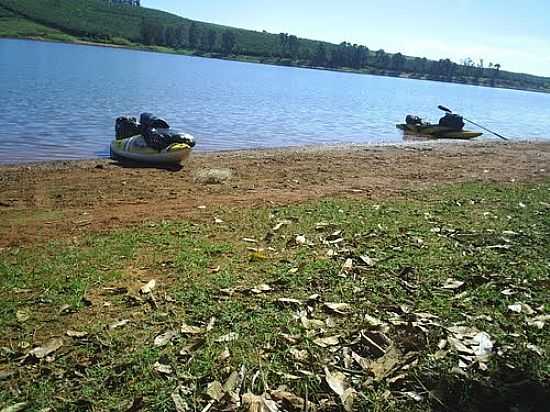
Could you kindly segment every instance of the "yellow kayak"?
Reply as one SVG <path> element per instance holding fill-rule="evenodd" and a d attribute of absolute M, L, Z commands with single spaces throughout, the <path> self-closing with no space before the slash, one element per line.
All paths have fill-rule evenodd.
<path fill-rule="evenodd" d="M 188 159 L 192 150 L 191 146 L 184 143 L 175 143 L 160 151 L 153 149 L 147 145 L 142 135 L 138 135 L 129 138 L 116 140 L 112 141 L 110 146 L 111 158 L 118 160 L 127 160 L 144 163 L 155 164 L 167 164 L 176 165 Z"/>
<path fill-rule="evenodd" d="M 475 138 L 483 135 L 483 133 L 464 130 L 455 130 L 437 125 L 427 124 L 397 124 L 396 127 L 401 130 L 405 131 L 407 133 L 430 137 L 440 139 L 464 139 L 466 140 Z"/>

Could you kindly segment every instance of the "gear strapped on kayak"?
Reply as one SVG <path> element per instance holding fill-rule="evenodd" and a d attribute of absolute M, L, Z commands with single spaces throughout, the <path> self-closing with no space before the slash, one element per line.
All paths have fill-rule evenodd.
<path fill-rule="evenodd" d="M 482 133 L 464 130 L 465 123 L 463 117 L 459 115 L 451 113 L 446 113 L 439 121 L 437 124 L 426 122 L 420 117 L 415 115 L 407 115 L 404 124 L 399 124 L 395 126 L 399 129 L 402 130 L 406 133 L 440 139 L 471 139 L 482 135 Z"/>
<path fill-rule="evenodd" d="M 172 130 L 165 120 L 157 117 L 150 113 L 141 113 L 139 123 L 135 117 L 120 117 L 115 120 L 115 139 L 110 145 L 111 158 L 118 160 L 128 160 L 156 164 L 178 164 L 188 158 L 192 149 L 195 145 L 195 139 L 189 134 Z"/>
<path fill-rule="evenodd" d="M 195 142 L 188 134 L 172 131 L 169 124 L 163 119 L 157 117 L 150 113 L 142 113 L 140 116 L 140 122 L 138 123 L 135 117 L 120 117 L 116 119 L 115 128 L 116 140 L 126 139 L 138 135 L 142 135 L 146 143 L 149 147 L 159 151 L 165 149 L 171 145 L 177 143 L 181 143 L 186 144 L 191 147 L 195 147 Z"/>

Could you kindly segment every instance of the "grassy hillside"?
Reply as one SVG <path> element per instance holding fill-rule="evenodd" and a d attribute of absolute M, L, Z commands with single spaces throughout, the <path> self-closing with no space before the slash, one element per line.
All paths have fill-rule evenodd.
<path fill-rule="evenodd" d="M 75 38 L 57 30 L 52 28 L 32 21 L 22 17 L 4 8 L 0 7 L 0 30 L 3 36 L 10 37 L 30 37 L 43 38 L 47 39 L 69 41 Z"/>
<path fill-rule="evenodd" d="M 438 61 L 371 50 L 366 46 L 344 43 L 338 45 L 305 39 L 284 33 L 274 34 L 234 28 L 191 20 L 158 10 L 109 4 L 102 0 L 0 0 L 0 37 L 39 37 L 49 39 L 69 41 L 73 39 L 138 47 L 146 47 L 183 53 L 193 53 L 210 57 L 227 57 L 258 61 L 264 63 L 346 70 L 372 74 L 417 78 L 487 86 L 524 89 L 550 92 L 550 78 L 507 72 L 502 70 L 499 64 L 486 68 L 472 64 L 459 65 L 447 59 Z"/>

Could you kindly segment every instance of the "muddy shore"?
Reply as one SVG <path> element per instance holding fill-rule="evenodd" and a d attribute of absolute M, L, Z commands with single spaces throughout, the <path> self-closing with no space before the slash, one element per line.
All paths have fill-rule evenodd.
<path fill-rule="evenodd" d="M 217 208 L 273 206 L 329 197 L 346 198 L 370 198 L 407 197 L 412 193 L 438 184 L 484 181 L 501 182 L 540 181 L 550 178 L 550 142 L 512 143 L 490 142 L 445 144 L 438 142 L 409 145 L 389 146 L 358 145 L 339 147 L 312 147 L 194 154 L 181 170 L 127 167 L 107 159 L 42 163 L 0 167 L 0 248 L 69 237 L 84 232 L 101 231 L 145 222 L 179 218 L 210 219 Z M 231 177 L 221 182 L 209 183 L 197 178 L 197 173 L 209 169 L 222 169 L 231 171 Z"/>

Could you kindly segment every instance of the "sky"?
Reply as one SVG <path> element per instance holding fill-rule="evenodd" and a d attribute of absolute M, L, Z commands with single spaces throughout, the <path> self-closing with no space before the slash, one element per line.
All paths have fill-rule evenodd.
<path fill-rule="evenodd" d="M 550 76 L 550 0 L 457 0 L 450 1 L 434 0 L 276 0 L 142 0 L 142 6 L 160 9 L 192 19 L 242 28 L 275 33 L 285 32 L 299 37 L 338 43 L 345 41 L 364 45 L 374 50 L 383 49 L 389 52 L 400 52 L 408 55 L 435 59 L 448 58 L 456 62 L 468 57 L 478 61 L 483 58 L 486 66 L 489 62 L 501 64 L 503 70 Z"/>

